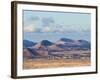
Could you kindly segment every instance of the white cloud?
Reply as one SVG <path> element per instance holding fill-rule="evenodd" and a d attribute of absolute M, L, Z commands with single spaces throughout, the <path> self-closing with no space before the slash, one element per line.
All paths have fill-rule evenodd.
<path fill-rule="evenodd" d="M 51 32 L 51 31 L 50 27 L 45 27 L 40 31 L 43 32 Z"/>
<path fill-rule="evenodd" d="M 80 27 L 75 25 L 76 26 L 63 26 L 65 25 L 58 27 L 60 26 L 53 25 L 55 26 L 43 26 L 39 25 L 37 26 L 33 23 L 28 26 L 25 26 L 24 28 L 24 32 L 40 32 L 47 33 L 51 32 L 60 33 L 65 33 L 78 32 L 84 32 L 88 30 L 89 32 L 89 29 L 81 28 Z"/>
<path fill-rule="evenodd" d="M 36 28 L 34 24 L 31 24 L 31 25 L 24 27 L 24 32 L 35 32 L 36 30 Z"/>

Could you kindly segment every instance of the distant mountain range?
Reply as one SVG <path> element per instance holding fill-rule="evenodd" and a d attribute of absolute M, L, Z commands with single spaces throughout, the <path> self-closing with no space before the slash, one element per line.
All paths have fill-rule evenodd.
<path fill-rule="evenodd" d="M 66 38 L 61 38 L 61 39 L 57 41 L 54 43 L 47 40 L 42 40 L 42 41 L 38 43 L 26 40 L 23 40 L 23 49 L 24 57 L 27 58 L 33 58 L 37 56 L 40 56 L 44 57 L 52 55 L 51 53 L 54 52 L 71 51 L 72 50 L 90 50 L 91 46 L 90 42 L 89 42 L 85 40 L 74 40 Z"/>
<path fill-rule="evenodd" d="M 35 45 L 36 43 L 33 42 L 28 40 L 23 40 L 23 47 L 25 48 L 30 47 Z"/>

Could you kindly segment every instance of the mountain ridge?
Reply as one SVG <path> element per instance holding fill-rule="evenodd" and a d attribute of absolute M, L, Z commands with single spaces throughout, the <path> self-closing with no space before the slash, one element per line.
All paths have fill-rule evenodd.
<path fill-rule="evenodd" d="M 47 40 L 42 40 L 41 42 L 37 43 L 29 41 L 25 41 L 29 43 L 26 44 L 30 43 L 28 44 L 33 43 L 30 45 L 27 46 L 29 47 L 24 47 L 23 52 L 24 50 L 23 54 L 24 52 L 24 58 L 25 56 L 30 58 L 31 57 L 41 56 L 44 57 L 52 55 L 55 55 L 50 53 L 62 53 L 64 51 L 79 50 L 90 50 L 91 49 L 90 45 L 91 46 L 90 42 L 89 42 L 85 40 L 74 40 L 66 38 L 63 38 L 58 41 L 54 43 Z M 27 43 L 23 44 L 23 47 L 25 44 Z M 60 54 L 55 54 L 58 55 Z"/>

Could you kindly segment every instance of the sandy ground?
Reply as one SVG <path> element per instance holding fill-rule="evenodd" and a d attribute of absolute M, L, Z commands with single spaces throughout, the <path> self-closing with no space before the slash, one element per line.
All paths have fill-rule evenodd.
<path fill-rule="evenodd" d="M 82 59 L 84 60 L 80 59 L 82 60 L 78 59 L 63 59 L 55 60 L 57 59 L 53 60 L 41 59 L 36 59 L 34 60 L 30 59 L 26 59 L 28 60 L 24 60 L 23 63 L 23 69 L 30 69 L 43 68 L 49 68 L 62 67 L 73 67 L 86 66 L 90 66 L 91 65 L 91 61 L 88 59 Z"/>

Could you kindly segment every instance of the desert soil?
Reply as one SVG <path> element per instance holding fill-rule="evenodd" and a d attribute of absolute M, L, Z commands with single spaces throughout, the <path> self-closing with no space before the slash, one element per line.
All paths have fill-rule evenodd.
<path fill-rule="evenodd" d="M 90 66 L 91 64 L 91 63 L 90 59 L 82 59 L 84 60 L 80 59 L 56 59 L 52 60 L 42 59 L 27 59 L 23 61 L 23 69 L 31 69 L 44 68 L 49 68 L 62 67 L 75 67 L 86 66 Z"/>

